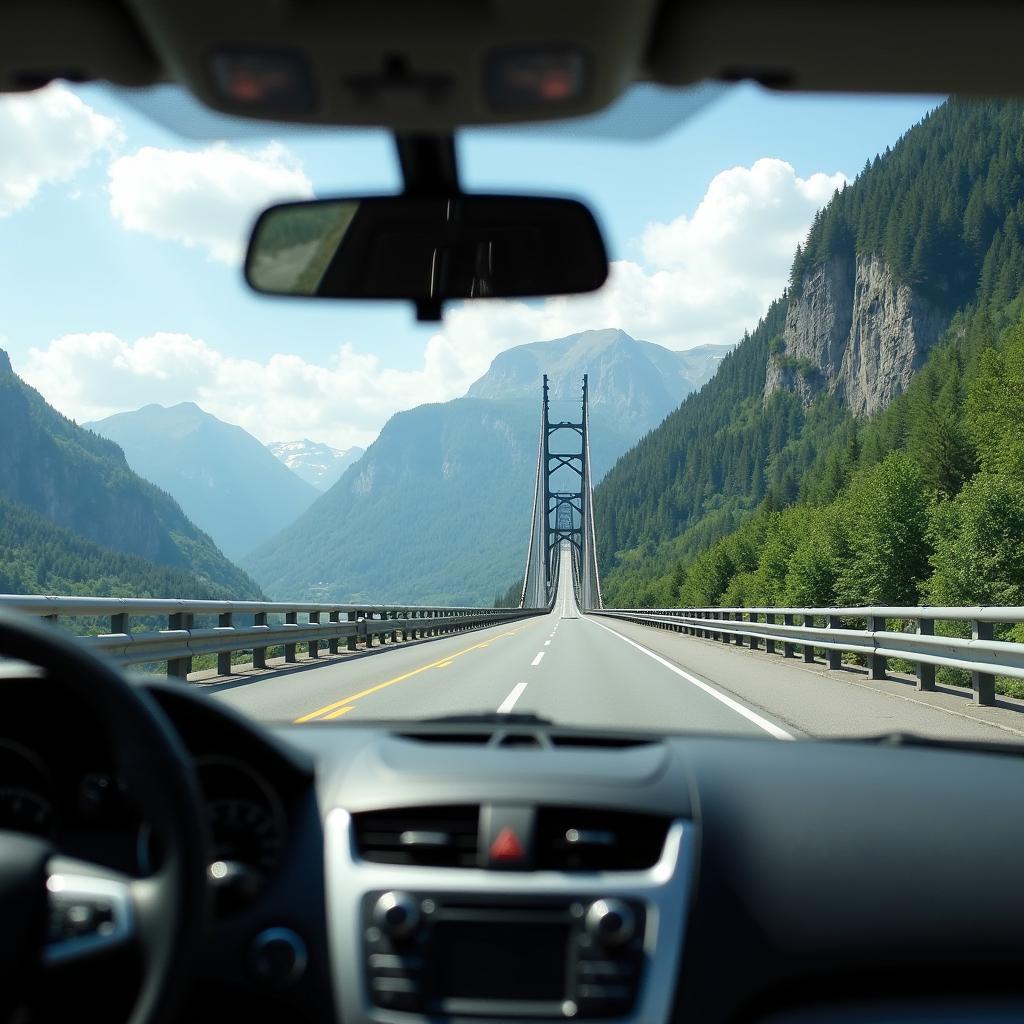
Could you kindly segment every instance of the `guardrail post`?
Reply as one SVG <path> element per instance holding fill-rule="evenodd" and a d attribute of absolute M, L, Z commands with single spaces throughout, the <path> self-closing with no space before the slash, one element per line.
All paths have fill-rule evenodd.
<path fill-rule="evenodd" d="M 338 636 L 333 636 L 328 639 L 328 653 L 331 655 L 336 655 L 339 653 L 338 646 Z M 334 624 L 338 624 L 340 620 L 338 611 L 331 611 L 329 614 L 329 623 Z"/>
<path fill-rule="evenodd" d="M 192 667 L 192 660 L 191 656 L 180 658 L 175 658 L 167 660 L 167 676 L 187 680 Z M 169 615 L 168 624 L 170 630 L 191 630 L 194 616 L 190 613 L 178 612 Z"/>
<path fill-rule="evenodd" d="M 813 644 L 804 643 L 802 646 L 803 659 L 804 663 L 813 664 L 815 660 Z M 803 615 L 803 622 L 804 628 L 809 625 L 813 628 L 815 625 L 814 616 Z"/>
<path fill-rule="evenodd" d="M 868 673 L 868 678 L 874 680 L 881 680 L 886 678 L 887 667 L 886 658 L 874 653 L 867 655 Z M 878 616 L 866 616 L 866 622 L 867 630 L 872 633 L 881 631 L 885 631 L 885 618 Z"/>
<path fill-rule="evenodd" d="M 971 671 L 971 677 L 974 703 L 981 705 L 993 705 L 995 701 L 995 677 L 992 673 L 977 671 Z M 976 620 L 971 620 L 972 640 L 990 641 L 993 637 L 993 623 Z"/>
<path fill-rule="evenodd" d="M 733 637 L 733 641 L 736 646 L 745 646 L 745 639 L 741 632 L 736 632 Z M 744 613 L 742 611 L 734 613 L 734 617 L 737 622 L 742 623 L 744 620 Z"/>
<path fill-rule="evenodd" d="M 774 655 L 776 652 L 776 641 L 771 638 L 765 638 L 765 649 L 766 653 Z M 776 615 L 772 613 L 765 614 L 765 624 L 768 626 L 774 626 L 776 623 Z"/>
<path fill-rule="evenodd" d="M 307 647 L 307 653 L 309 658 L 314 659 L 319 657 L 319 637 L 309 641 Z M 308 612 L 308 621 L 310 625 L 320 625 L 320 612 Z"/>
<path fill-rule="evenodd" d="M 826 653 L 827 668 L 831 670 L 836 670 L 842 668 L 842 651 L 838 649 L 828 649 Z M 841 617 L 834 615 L 828 615 L 828 626 L 829 630 L 841 628 Z"/>
<path fill-rule="evenodd" d="M 752 635 L 749 639 L 749 645 L 752 650 L 759 650 L 760 648 L 761 638 L 756 635 Z M 759 621 L 760 615 L 752 611 L 749 615 L 749 620 L 751 624 L 757 624 Z"/>
<path fill-rule="evenodd" d="M 219 652 L 217 656 L 217 667 L 218 675 L 230 675 L 232 664 L 232 651 Z M 233 617 L 231 612 L 221 613 L 218 618 L 218 627 L 223 628 L 231 628 L 233 625 Z"/>
<path fill-rule="evenodd" d="M 935 690 L 936 665 L 918 661 L 916 670 L 917 680 L 917 690 L 930 691 Z M 934 619 L 919 618 L 916 632 L 919 636 L 934 636 Z"/>
<path fill-rule="evenodd" d="M 252 653 L 254 669 L 266 669 L 266 646 L 262 647 L 254 647 Z M 257 612 L 254 616 L 254 626 L 267 626 L 267 612 Z"/>
<path fill-rule="evenodd" d="M 293 643 L 285 643 L 284 647 L 285 653 L 285 663 L 297 663 L 297 644 Z M 285 618 L 286 625 L 297 625 L 297 612 L 287 612 Z"/>
<path fill-rule="evenodd" d="M 783 640 L 783 658 L 795 658 L 795 645 L 789 639 Z M 783 613 L 783 625 L 788 626 L 794 625 L 794 616 L 790 613 Z"/>
<path fill-rule="evenodd" d="M 346 638 L 346 648 L 348 651 L 353 652 L 357 650 L 357 636 L 355 632 Z M 347 614 L 347 621 L 354 623 L 357 621 L 357 611 L 349 611 Z"/>
<path fill-rule="evenodd" d="M 391 639 L 392 643 L 398 643 L 399 638 L 397 629 L 393 629 L 391 633 Z M 393 621 L 398 617 L 399 611 L 393 610 L 388 613 L 388 617 Z"/>
<path fill-rule="evenodd" d="M 122 634 L 126 635 L 130 633 L 129 624 L 129 615 L 126 613 L 115 613 L 110 616 L 110 632 L 113 634 Z"/>
<path fill-rule="evenodd" d="M 364 648 L 368 650 L 374 646 L 374 636 L 372 630 L 372 613 L 361 613 L 363 619 L 364 631 L 363 635 L 364 639 Z"/>

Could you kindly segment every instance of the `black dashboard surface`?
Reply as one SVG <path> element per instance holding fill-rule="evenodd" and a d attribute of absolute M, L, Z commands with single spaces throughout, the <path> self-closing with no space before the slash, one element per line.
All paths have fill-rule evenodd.
<path fill-rule="evenodd" d="M 1024 760 L 1005 754 L 906 745 L 589 733 L 528 723 L 397 723 L 290 726 L 264 730 L 194 691 L 172 683 L 148 683 L 149 690 L 198 760 L 227 756 L 257 775 L 283 809 L 283 834 L 255 895 L 213 915 L 192 1020 L 211 1020 L 244 1011 L 249 1019 L 342 1020 L 332 957 L 356 955 L 330 946 L 330 864 L 325 871 L 325 824 L 334 808 L 354 814 L 441 805 L 565 805 L 601 813 L 647 813 L 682 823 L 693 851 L 692 871 L 678 909 L 684 931 L 668 1018 L 679 1021 L 928 1019 L 921 1007 L 942 1005 L 952 1020 L 1024 1018 L 1024 889 L 1019 866 L 1024 843 Z M 64 709 L 51 700 L 45 729 L 31 695 L 0 726 L 0 740 L 32 747 L 56 777 L 66 777 L 63 799 L 73 807 L 83 780 L 104 773 L 118 793 L 115 760 L 88 708 Z M 308 947 L 308 966 L 300 982 L 275 989 L 253 974 L 250 952 L 254 936 L 276 926 L 295 930 Z M 142 809 L 132 807 L 128 792 L 107 819 L 86 819 L 84 831 L 117 836 L 112 858 L 135 850 Z M 614 872 L 591 876 L 581 870 L 578 884 L 614 884 Z M 488 874 L 482 869 L 447 868 L 452 878 Z M 857 1016 L 859 1004 L 891 1007 Z"/>

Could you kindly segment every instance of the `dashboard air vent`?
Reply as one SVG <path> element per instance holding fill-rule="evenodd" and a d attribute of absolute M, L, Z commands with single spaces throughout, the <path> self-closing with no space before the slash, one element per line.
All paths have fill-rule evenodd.
<path fill-rule="evenodd" d="M 479 807 L 461 805 L 394 809 L 355 813 L 353 819 L 358 852 L 364 860 L 381 863 L 431 866 L 476 867 L 479 820 Z"/>
<path fill-rule="evenodd" d="M 634 812 L 608 811 L 597 808 L 551 807 L 538 807 L 535 831 L 537 868 L 576 871 L 607 871 L 640 870 L 651 867 L 660 859 L 668 830 L 669 819 L 660 816 Z"/>

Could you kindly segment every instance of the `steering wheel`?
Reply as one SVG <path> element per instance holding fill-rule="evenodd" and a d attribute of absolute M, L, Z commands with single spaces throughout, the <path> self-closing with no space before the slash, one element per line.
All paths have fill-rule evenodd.
<path fill-rule="evenodd" d="M 128 1024 L 150 1024 L 171 1019 L 178 999 L 186 990 L 193 958 L 201 937 L 206 907 L 206 850 L 205 816 L 193 766 L 178 737 L 149 696 L 129 684 L 110 666 L 54 627 L 0 610 L 0 656 L 31 663 L 96 709 L 109 734 L 119 776 L 126 781 L 160 842 L 159 866 L 147 878 L 133 878 L 100 865 L 61 856 L 48 841 L 0 829 L 0 1021 L 6 1020 L 24 1001 L 31 984 L 57 965 L 94 958 L 134 944 L 143 973 Z"/>

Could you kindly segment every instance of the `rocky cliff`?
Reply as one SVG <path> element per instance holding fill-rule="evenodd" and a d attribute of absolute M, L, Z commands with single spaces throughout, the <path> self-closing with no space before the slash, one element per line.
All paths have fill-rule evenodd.
<path fill-rule="evenodd" d="M 807 404 L 825 390 L 834 394 L 856 415 L 869 415 L 887 406 L 906 386 L 948 323 L 949 315 L 897 279 L 882 258 L 868 253 L 854 257 L 835 255 L 807 273 L 787 312 L 784 331 L 769 358 L 765 386 L 765 400 L 781 389 L 795 390 Z"/>

